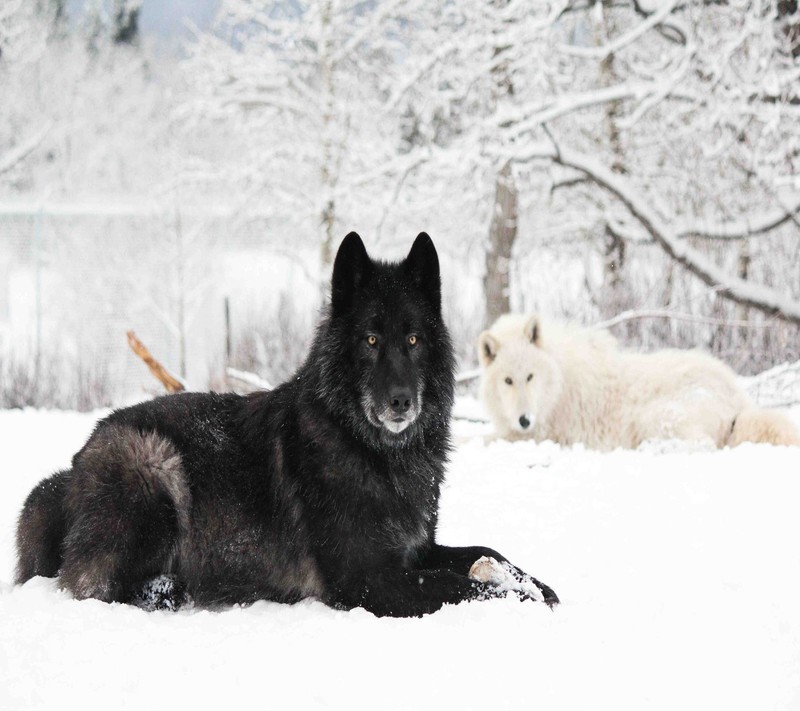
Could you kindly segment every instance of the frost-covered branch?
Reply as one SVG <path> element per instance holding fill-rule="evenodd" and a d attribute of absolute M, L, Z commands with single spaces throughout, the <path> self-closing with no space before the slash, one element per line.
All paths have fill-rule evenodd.
<path fill-rule="evenodd" d="M 12 169 L 26 158 L 38 148 L 50 131 L 52 126 L 47 125 L 37 133 L 10 151 L 5 155 L 0 157 L 0 175 L 4 174 Z"/>
<path fill-rule="evenodd" d="M 377 5 L 377 9 L 368 17 L 368 21 L 359 29 L 330 57 L 331 65 L 336 66 L 347 57 L 352 55 L 361 43 L 374 38 L 379 30 L 381 25 L 394 13 L 408 1 L 406 0 L 385 0 Z"/>
<path fill-rule="evenodd" d="M 749 306 L 782 320 L 800 325 L 800 304 L 764 286 L 754 284 L 725 272 L 707 257 L 691 247 L 676 234 L 651 208 L 646 198 L 642 195 L 623 177 L 614 173 L 593 158 L 564 148 L 557 150 L 548 146 L 542 146 L 523 156 L 516 156 L 516 160 L 529 160 L 539 158 L 548 158 L 554 162 L 580 171 L 597 184 L 616 196 L 637 219 L 654 240 L 671 258 L 714 289 L 722 297 L 743 305 Z"/>
<path fill-rule="evenodd" d="M 402 177 L 406 175 L 427 161 L 430 156 L 426 153 L 414 153 L 403 156 L 399 156 L 380 165 L 348 182 L 348 189 L 372 184 L 380 178 L 390 175 L 398 175 Z"/>
<path fill-rule="evenodd" d="M 762 407 L 787 407 L 800 404 L 800 362 L 781 364 L 751 377 L 740 378 L 740 382 L 752 399 Z"/>
<path fill-rule="evenodd" d="M 288 100 L 277 95 L 259 94 L 253 94 L 248 94 L 236 95 L 222 100 L 221 105 L 226 107 L 235 105 L 245 110 L 250 110 L 258 108 L 273 108 L 280 111 L 287 111 L 296 115 L 304 115 L 306 108 L 294 101 Z"/>
<path fill-rule="evenodd" d="M 435 66 L 458 49 L 453 43 L 445 43 L 438 48 L 427 57 L 425 61 L 420 63 L 415 70 L 401 85 L 396 88 L 391 96 L 386 103 L 385 110 L 387 114 L 393 113 L 398 107 L 400 103 L 405 97 L 421 80 Z"/>
<path fill-rule="evenodd" d="M 649 319 L 663 319 L 696 323 L 721 327 L 740 328 L 751 328 L 755 327 L 762 328 L 769 327 L 773 324 L 754 324 L 749 321 L 713 318 L 694 314 L 682 313 L 664 309 L 638 309 L 624 311 L 609 319 L 593 324 L 594 329 L 608 329 L 620 324 L 634 320 Z"/>
<path fill-rule="evenodd" d="M 623 99 L 641 99 L 656 90 L 656 86 L 651 82 L 637 82 L 618 85 L 560 97 L 546 105 L 541 105 L 534 107 L 522 107 L 520 111 L 516 112 L 518 116 L 525 117 L 516 120 L 509 118 L 502 120 L 501 127 L 514 126 L 514 135 L 518 136 L 535 130 L 544 123 L 582 109 L 593 106 Z"/>
<path fill-rule="evenodd" d="M 634 42 L 649 30 L 658 25 L 668 17 L 678 4 L 679 0 L 668 0 L 657 11 L 650 15 L 632 30 L 620 36 L 613 41 L 599 47 L 580 47 L 572 45 L 560 45 L 559 49 L 566 54 L 579 57 L 602 60 Z"/>
<path fill-rule="evenodd" d="M 698 237 L 716 240 L 740 240 L 774 230 L 800 214 L 800 201 L 798 201 L 788 210 L 781 209 L 773 212 L 715 225 L 696 223 L 683 223 L 676 229 L 677 237 Z"/>

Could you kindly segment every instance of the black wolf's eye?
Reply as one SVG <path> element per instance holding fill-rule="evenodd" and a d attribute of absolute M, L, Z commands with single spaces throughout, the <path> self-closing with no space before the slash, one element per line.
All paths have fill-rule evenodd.
<path fill-rule="evenodd" d="M 367 343 L 371 346 L 376 346 L 378 338 L 374 335 L 369 335 L 367 338 Z"/>
<path fill-rule="evenodd" d="M 532 380 L 533 376 L 532 372 L 531 374 L 528 374 L 527 379 L 528 382 Z"/>
<path fill-rule="evenodd" d="M 407 341 L 410 346 L 416 346 L 418 341 L 417 336 L 412 334 L 408 337 Z"/>
<path fill-rule="evenodd" d="M 506 377 L 505 379 L 505 383 L 509 385 L 512 385 L 513 383 L 512 379 L 510 377 Z"/>

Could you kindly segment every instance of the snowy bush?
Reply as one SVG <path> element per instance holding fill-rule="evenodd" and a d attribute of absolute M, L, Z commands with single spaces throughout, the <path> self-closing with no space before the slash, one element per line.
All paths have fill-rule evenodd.
<path fill-rule="evenodd" d="M 103 359 L 95 358 L 90 359 L 65 357 L 63 353 L 48 351 L 35 356 L 10 354 L 0 355 L 0 409 L 31 407 L 47 409 L 65 409 L 85 412 L 111 406 L 113 389 L 107 366 Z"/>

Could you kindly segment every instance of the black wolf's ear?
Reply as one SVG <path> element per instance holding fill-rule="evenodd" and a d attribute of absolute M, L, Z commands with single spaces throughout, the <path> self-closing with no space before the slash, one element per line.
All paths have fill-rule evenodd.
<path fill-rule="evenodd" d="M 365 284 L 370 275 L 372 264 L 360 236 L 355 232 L 350 232 L 341 243 L 334 262 L 332 277 L 331 298 L 332 309 L 334 313 L 339 313 L 348 308 L 354 291 Z"/>
<path fill-rule="evenodd" d="M 526 338 L 534 345 L 538 345 L 541 337 L 541 327 L 538 316 L 535 314 L 529 317 L 525 324 L 523 332 Z"/>
<path fill-rule="evenodd" d="M 478 342 L 478 354 L 481 365 L 485 368 L 496 358 L 500 346 L 498 340 L 487 330 L 480 334 Z"/>
<path fill-rule="evenodd" d="M 432 240 L 427 233 L 421 232 L 417 237 L 404 263 L 404 267 L 416 286 L 423 291 L 438 311 L 441 307 L 441 286 L 438 255 Z"/>

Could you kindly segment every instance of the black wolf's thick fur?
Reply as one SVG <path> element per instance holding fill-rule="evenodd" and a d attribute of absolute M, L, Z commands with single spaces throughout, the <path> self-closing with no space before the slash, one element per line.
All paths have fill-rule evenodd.
<path fill-rule="evenodd" d="M 173 608 L 186 594 L 198 604 L 207 606 L 265 599 L 290 602 L 312 595 L 338 608 L 364 607 L 378 615 L 411 616 L 436 611 L 442 604 L 506 595 L 507 589 L 468 578 L 470 567 L 481 556 L 503 557 L 486 548 L 447 548 L 434 543 L 439 496 L 449 445 L 449 420 L 454 388 L 452 348 L 441 315 L 438 257 L 428 235 L 420 234 L 405 262 L 390 264 L 370 260 L 359 237 L 353 233 L 342 243 L 333 271 L 331 309 L 319 327 L 308 358 L 294 377 L 273 391 L 249 395 L 177 394 L 117 411 L 99 423 L 85 446 L 75 455 L 71 471 L 60 472 L 40 483 L 28 497 L 18 522 L 18 583 L 35 575 L 56 576 L 78 598 L 139 602 L 146 582 L 158 577 L 159 600 Z M 514 568 L 515 573 L 536 584 L 549 604 L 557 601 L 553 591 Z"/>

